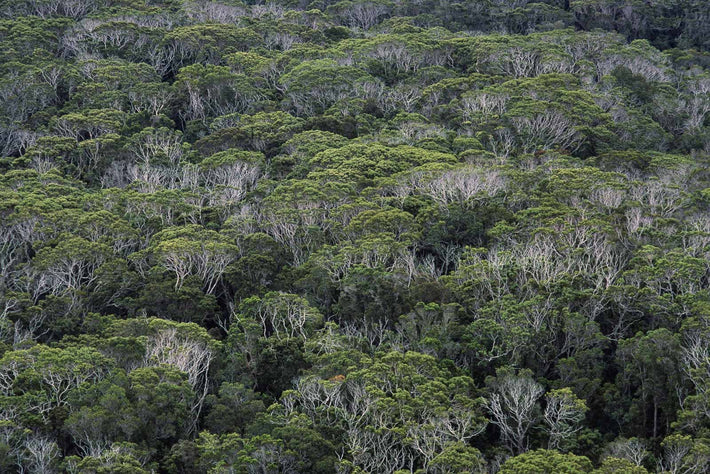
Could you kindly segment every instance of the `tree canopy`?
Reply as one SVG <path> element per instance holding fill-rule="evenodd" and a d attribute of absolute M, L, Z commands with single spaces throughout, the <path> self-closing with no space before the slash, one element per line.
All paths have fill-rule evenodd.
<path fill-rule="evenodd" d="M 710 473 L 710 6 L 703 0 L 316 0 L 0 0 L 0 473 L 88 473 L 685 473 Z"/>

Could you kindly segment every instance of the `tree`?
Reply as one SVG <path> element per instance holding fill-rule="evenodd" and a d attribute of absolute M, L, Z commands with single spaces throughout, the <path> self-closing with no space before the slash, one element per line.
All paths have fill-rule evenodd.
<path fill-rule="evenodd" d="M 374 1 L 366 1 L 362 2 L 358 1 L 341 1 L 329 7 L 329 11 L 335 13 L 340 17 L 342 22 L 348 26 L 359 28 L 366 30 L 375 25 L 380 17 L 387 14 L 392 6 L 390 2 L 378 0 Z"/>
<path fill-rule="evenodd" d="M 182 143 L 182 133 L 163 127 L 156 129 L 149 126 L 131 137 L 127 146 L 129 152 L 135 157 L 135 161 L 145 166 L 166 166 L 177 167 L 183 159 L 186 150 Z"/>
<path fill-rule="evenodd" d="M 502 441 L 511 452 L 519 454 L 527 451 L 528 442 L 527 435 L 531 427 L 538 421 L 538 400 L 544 391 L 541 385 L 534 381 L 529 372 L 515 373 L 509 370 L 499 370 L 496 378 L 489 381 L 491 393 L 486 402 L 486 406 L 492 416 L 491 422 L 499 427 Z"/>
<path fill-rule="evenodd" d="M 437 365 L 436 359 L 431 356 L 413 352 L 402 353 L 390 352 L 378 354 L 374 359 L 361 358 L 361 368 L 353 368 L 328 380 L 317 377 L 304 377 L 299 380 L 295 391 L 284 392 L 281 401 L 287 414 L 298 407 L 315 422 L 337 423 L 345 437 L 345 443 L 355 465 L 367 470 L 395 470 L 416 462 L 426 468 L 448 447 L 452 447 L 438 462 L 439 470 L 450 461 L 451 452 L 463 452 L 468 462 L 474 467 L 481 466 L 480 458 L 476 458 L 476 453 L 463 447 L 467 440 L 483 432 L 487 423 L 480 411 L 481 400 L 473 397 L 473 382 L 469 377 L 453 376 Z M 324 360 L 335 355 L 322 354 Z"/>
<path fill-rule="evenodd" d="M 216 207 L 221 216 L 231 215 L 236 207 L 257 184 L 264 175 L 265 161 L 263 155 L 259 153 L 240 151 L 229 149 L 214 154 L 202 160 L 199 166 L 202 175 L 198 178 L 208 196 L 207 205 Z"/>
<path fill-rule="evenodd" d="M 263 336 L 277 339 L 288 338 L 300 338 L 306 341 L 311 333 L 322 324 L 323 317 L 316 308 L 311 307 L 307 300 L 296 295 L 283 293 L 269 292 L 262 298 L 254 296 L 243 301 L 240 305 L 236 316 L 237 322 L 244 317 L 258 321 L 263 329 Z"/>
<path fill-rule="evenodd" d="M 132 443 L 121 442 L 115 443 L 100 453 L 79 458 L 76 456 L 68 456 L 64 461 L 66 471 L 72 474 L 79 473 L 119 472 L 129 474 L 147 474 L 153 470 L 156 463 L 149 463 L 145 461 L 147 451 L 139 448 L 136 444 Z"/>
<path fill-rule="evenodd" d="M 33 348 L 6 352 L 0 360 L 0 392 L 8 402 L 3 408 L 8 419 L 29 415 L 48 417 L 53 410 L 67 405 L 71 392 L 85 383 L 98 381 L 105 377 L 111 368 L 111 361 L 93 348 L 80 346 L 73 346 L 63 349 L 38 345 Z"/>
<path fill-rule="evenodd" d="M 628 460 L 614 457 L 607 457 L 602 463 L 600 467 L 592 472 L 595 474 L 619 473 L 628 474 L 647 474 L 648 472 L 644 467 L 636 465 L 632 462 Z"/>
<path fill-rule="evenodd" d="M 129 398 L 131 394 L 128 381 L 122 373 L 117 374 L 74 393 L 71 402 L 73 410 L 64 422 L 63 430 L 71 436 L 75 444 L 84 457 L 100 457 L 110 448 L 112 443 L 121 440 L 135 439 L 140 429 L 141 420 L 137 419 Z"/>
<path fill-rule="evenodd" d="M 106 335 L 114 337 L 117 343 L 126 344 L 126 337 L 136 343 L 135 338 L 139 338 L 140 344 L 127 344 L 131 353 L 129 361 L 136 367 L 156 370 L 161 381 L 163 376 L 161 369 L 167 369 L 165 376 L 170 384 L 179 384 L 186 410 L 184 421 L 180 421 L 181 430 L 186 434 L 195 430 L 206 398 L 210 390 L 210 373 L 221 345 L 211 337 L 204 328 L 194 323 L 181 323 L 155 318 L 150 319 L 131 319 L 116 321 L 106 330 Z M 149 377 L 153 377 L 150 371 L 146 371 Z M 135 350 L 143 352 L 136 355 Z"/>
<path fill-rule="evenodd" d="M 559 449 L 574 442 L 570 438 L 582 428 L 580 424 L 587 409 L 585 402 L 577 398 L 573 392 L 568 388 L 564 388 L 548 392 L 545 397 L 547 405 L 546 405 L 543 417 L 549 434 L 549 439 L 548 443 L 549 449 Z"/>
<path fill-rule="evenodd" d="M 235 25 L 225 24 L 215 24 L 204 23 L 176 27 L 167 33 L 163 39 L 164 47 L 169 57 L 173 58 L 172 62 L 176 70 L 180 67 L 197 63 L 218 64 L 224 55 L 234 51 L 243 51 L 253 48 L 262 43 L 262 39 L 250 28 L 240 28 Z"/>
<path fill-rule="evenodd" d="M 29 436 L 24 443 L 25 457 L 25 461 L 28 469 L 39 474 L 49 474 L 55 472 L 53 467 L 55 459 L 59 458 L 59 450 L 55 441 L 49 438 L 38 436 Z"/>
<path fill-rule="evenodd" d="M 607 445 L 606 450 L 608 457 L 623 459 L 632 463 L 636 466 L 641 466 L 648 453 L 645 442 L 642 440 L 634 437 L 629 439 L 624 438 L 620 438 Z"/>
<path fill-rule="evenodd" d="M 649 331 L 646 335 L 638 334 L 633 338 L 621 341 L 618 352 L 618 356 L 624 368 L 623 376 L 627 381 L 621 385 L 629 385 L 629 389 L 635 386 L 636 403 L 641 403 L 640 407 L 632 405 L 633 409 L 640 411 L 639 415 L 641 426 L 651 437 L 655 438 L 663 433 L 663 426 L 668 424 L 663 422 L 667 412 L 674 412 L 676 408 L 676 397 L 669 397 L 669 390 L 680 385 L 680 381 L 676 378 L 679 373 L 679 367 L 674 355 L 680 351 L 677 338 L 664 328 L 653 331 Z M 663 383 L 670 383 L 664 389 Z"/>
<path fill-rule="evenodd" d="M 266 407 L 259 394 L 242 384 L 224 382 L 220 385 L 218 395 L 209 395 L 206 400 L 207 412 L 205 419 L 205 429 L 218 434 L 223 434 L 231 432 L 245 432 L 247 427 L 254 421 L 259 414 L 266 411 Z"/>
<path fill-rule="evenodd" d="M 430 462 L 428 468 L 430 472 L 438 474 L 449 473 L 481 473 L 485 472 L 486 464 L 480 452 L 476 449 L 460 443 L 456 443 L 448 446 Z"/>
<path fill-rule="evenodd" d="M 562 454 L 553 450 L 536 450 L 513 457 L 503 463 L 499 472 L 503 474 L 511 474 L 523 472 L 534 474 L 550 474 L 558 472 L 563 472 L 573 474 L 592 473 L 592 463 L 587 457 L 570 454 Z"/>
<path fill-rule="evenodd" d="M 191 423 L 188 427 L 188 431 L 194 431 L 199 420 L 203 405 L 210 388 L 209 377 L 211 365 L 218 349 L 216 342 L 209 337 L 203 329 L 196 325 L 187 323 L 177 324 L 157 319 L 150 324 L 152 333 L 148 338 L 143 366 L 148 367 L 170 365 L 185 374 L 193 395 L 188 399 Z"/>
<path fill-rule="evenodd" d="M 237 123 L 235 127 L 244 137 L 244 142 L 250 149 L 271 154 L 270 153 L 290 138 L 296 133 L 300 131 L 303 126 L 303 120 L 282 112 L 260 112 L 253 115 L 242 115 Z"/>
<path fill-rule="evenodd" d="M 365 94 L 369 96 L 376 92 L 378 85 L 375 79 L 361 69 L 351 66 L 343 66 L 332 60 L 326 59 L 305 61 L 294 68 L 280 78 L 280 85 L 296 115 L 313 115 L 317 113 L 321 113 L 340 100 Z"/>
<path fill-rule="evenodd" d="M 68 113 L 57 118 L 54 122 L 54 129 L 59 136 L 73 138 L 77 141 L 88 139 L 94 139 L 102 135 L 110 133 L 115 133 L 119 131 L 125 118 L 125 114 L 119 110 L 111 109 L 89 109 L 81 113 Z"/>
<path fill-rule="evenodd" d="M 256 471 L 267 472 L 271 469 L 276 469 L 286 472 L 292 471 L 296 463 L 296 453 L 285 448 L 284 442 L 269 435 L 262 435 L 249 438 L 242 438 L 233 433 L 219 436 L 206 432 L 202 432 L 196 442 L 197 447 L 201 456 L 200 462 L 203 472 L 226 473 L 232 472 L 245 473 Z"/>
<path fill-rule="evenodd" d="M 206 124 L 207 119 L 236 112 L 243 113 L 253 104 L 263 97 L 262 93 L 254 87 L 248 77 L 241 74 L 233 74 L 227 66 L 193 64 L 180 69 L 177 75 L 175 84 L 177 92 L 184 99 L 180 114 L 184 121 L 199 120 Z"/>
<path fill-rule="evenodd" d="M 166 229 L 155 235 L 152 246 L 148 250 L 148 254 L 152 256 L 156 264 L 168 271 L 174 273 L 176 278 L 175 289 L 179 290 L 188 276 L 195 275 L 203 282 L 204 293 L 211 294 L 215 292 L 228 265 L 237 259 L 240 250 L 217 232 L 203 229 L 199 226 L 192 225 L 181 228 Z"/>
<path fill-rule="evenodd" d="M 194 397 L 194 393 L 189 384 L 185 373 L 168 366 L 161 367 L 147 367 L 136 369 L 129 374 L 129 381 L 131 388 L 129 399 L 136 417 L 140 421 L 137 434 L 137 439 L 150 440 L 157 444 L 162 443 L 168 444 L 190 432 L 193 425 L 190 420 L 191 402 Z"/>
<path fill-rule="evenodd" d="M 692 473 L 697 473 L 705 471 L 710 463 L 710 451 L 706 442 L 702 440 L 695 441 L 689 436 L 677 434 L 673 434 L 666 437 L 662 443 L 663 450 L 662 465 L 664 472 L 668 472 L 674 474 L 683 472 Z"/>

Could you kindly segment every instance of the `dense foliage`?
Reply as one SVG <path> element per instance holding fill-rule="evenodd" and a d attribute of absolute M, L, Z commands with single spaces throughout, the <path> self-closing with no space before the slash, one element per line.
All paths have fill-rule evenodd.
<path fill-rule="evenodd" d="M 241 2 L 233 0 L 0 0 L 0 471 L 48 473 L 485 473 L 702 473 L 710 471 L 710 9 L 706 0 L 377 0 Z"/>

